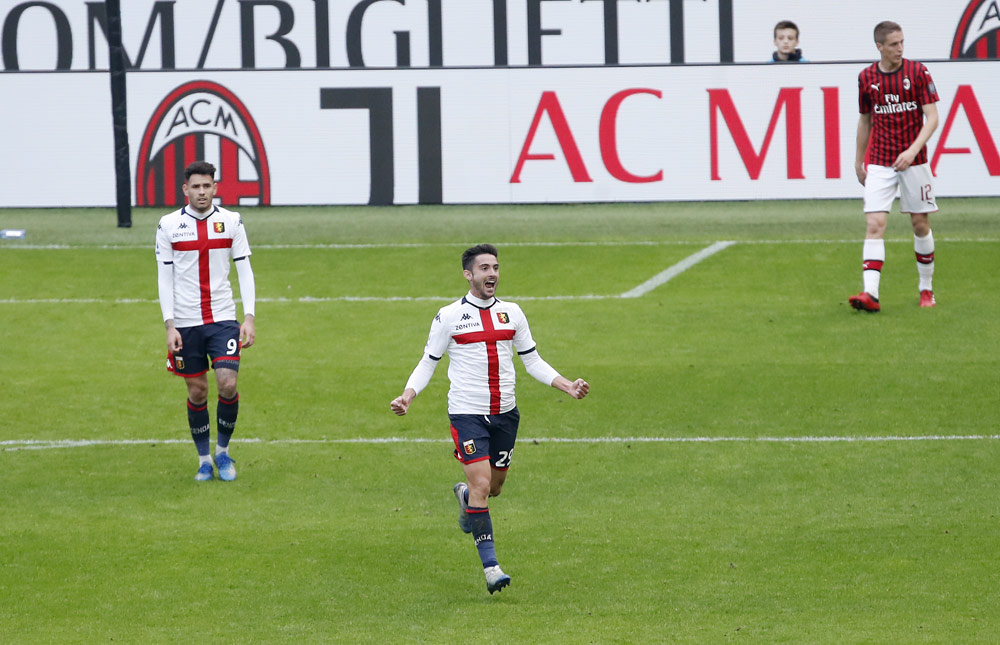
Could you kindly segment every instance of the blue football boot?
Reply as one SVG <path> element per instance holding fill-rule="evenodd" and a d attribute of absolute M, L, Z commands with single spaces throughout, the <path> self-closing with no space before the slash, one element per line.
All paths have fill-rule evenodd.
<path fill-rule="evenodd" d="M 215 455 L 215 460 L 219 473 L 220 479 L 224 481 L 232 481 L 236 479 L 237 475 L 235 467 L 235 461 L 226 453 L 220 453 Z"/>
<path fill-rule="evenodd" d="M 213 467 L 211 462 L 206 462 L 201 464 L 195 476 L 195 481 L 211 481 L 214 477 Z"/>

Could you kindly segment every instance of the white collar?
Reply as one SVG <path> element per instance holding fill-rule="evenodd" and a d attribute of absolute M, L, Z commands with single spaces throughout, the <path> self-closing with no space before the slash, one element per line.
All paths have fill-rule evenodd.
<path fill-rule="evenodd" d="M 478 307 L 483 309 L 491 307 L 498 300 L 494 297 L 487 300 L 483 300 L 473 295 L 471 291 L 464 297 L 466 301 Z"/>

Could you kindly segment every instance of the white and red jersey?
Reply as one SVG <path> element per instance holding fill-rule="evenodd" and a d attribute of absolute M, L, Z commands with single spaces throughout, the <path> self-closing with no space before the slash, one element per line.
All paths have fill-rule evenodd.
<path fill-rule="evenodd" d="M 536 351 L 526 317 L 518 305 L 498 300 L 481 301 L 470 294 L 440 309 L 433 320 L 424 353 L 436 362 L 447 352 L 450 358 L 448 373 L 450 384 L 448 399 L 449 414 L 497 414 L 509 411 L 515 407 L 515 374 L 513 359 L 515 351 L 522 356 Z"/>
<path fill-rule="evenodd" d="M 250 256 L 251 252 L 240 214 L 215 206 L 208 214 L 200 214 L 186 206 L 162 217 L 157 228 L 155 249 L 157 262 L 173 266 L 173 312 L 164 311 L 165 318 L 172 314 L 176 328 L 188 327 L 222 321 L 236 320 L 236 309 L 229 277 L 231 260 Z"/>
<path fill-rule="evenodd" d="M 924 124 L 923 106 L 937 102 L 939 98 L 933 81 L 926 67 L 921 63 L 903 58 L 899 68 L 891 73 L 882 72 L 877 61 L 859 73 L 859 113 L 871 115 L 871 138 L 865 161 L 870 165 L 892 166 L 898 156 L 913 144 Z M 913 165 L 927 164 L 927 151 L 926 146 L 914 158 Z"/>

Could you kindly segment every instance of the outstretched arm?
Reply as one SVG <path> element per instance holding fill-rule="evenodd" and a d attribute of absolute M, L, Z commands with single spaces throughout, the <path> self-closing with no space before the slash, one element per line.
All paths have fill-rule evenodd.
<path fill-rule="evenodd" d="M 589 384 L 582 378 L 572 381 L 560 375 L 555 378 L 551 385 L 556 388 L 566 393 L 574 399 L 582 399 L 589 393 Z"/>
<path fill-rule="evenodd" d="M 406 388 L 401 395 L 395 398 L 390 404 L 390 408 L 396 415 L 401 416 L 406 414 L 411 403 L 418 393 L 412 388 Z"/>
<path fill-rule="evenodd" d="M 589 384 L 583 379 L 571 381 L 560 374 L 539 356 L 538 352 L 534 349 L 520 355 L 528 373 L 538 380 L 564 392 L 576 399 L 583 399 L 589 391 Z"/>
<path fill-rule="evenodd" d="M 428 384 L 435 370 L 438 361 L 425 354 L 414 369 L 407 382 L 401 395 L 390 402 L 390 408 L 396 415 L 401 416 L 406 414 L 410 405 L 419 392 Z"/>

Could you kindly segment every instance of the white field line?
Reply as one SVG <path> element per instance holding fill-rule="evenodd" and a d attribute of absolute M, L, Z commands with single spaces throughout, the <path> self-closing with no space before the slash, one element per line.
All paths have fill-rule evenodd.
<path fill-rule="evenodd" d="M 307 296 L 296 298 L 256 298 L 255 303 L 320 303 L 343 302 L 450 302 L 456 299 L 455 295 L 449 296 L 390 296 L 386 297 L 364 296 L 349 296 L 317 297 Z M 158 304 L 158 299 L 123 299 L 69 298 L 33 298 L 29 299 L 7 298 L 0 300 L 0 305 L 46 304 Z M 506 297 L 504 299 L 514 302 L 523 301 L 557 300 L 593 300 L 616 299 L 623 297 L 616 294 L 584 294 L 582 295 L 521 296 Z M 242 302 L 237 297 L 236 302 Z"/>
<path fill-rule="evenodd" d="M 714 243 L 698 252 L 689 256 L 634 288 L 621 294 L 621 298 L 637 298 L 664 284 L 673 278 L 705 259 L 736 243 L 732 241 L 720 241 Z"/>
<path fill-rule="evenodd" d="M 558 300 L 595 300 L 625 298 L 637 298 L 668 281 L 704 259 L 736 243 L 731 241 L 714 242 L 708 247 L 684 259 L 636 287 L 619 295 L 611 294 L 605 295 L 593 294 L 579 295 L 519 296 L 508 298 L 513 301 Z M 277 303 L 368 302 L 433 301 L 450 302 L 455 297 L 441 296 L 420 296 L 416 297 L 402 296 L 387 297 L 359 296 L 315 297 L 306 296 L 297 298 L 257 298 L 255 302 L 266 303 Z M 9 299 L 0 299 L 0 304 L 86 304 L 103 303 L 126 304 L 147 304 L 158 303 L 157 299 L 123 299 L 107 300 L 87 298 L 71 299 Z"/>
<path fill-rule="evenodd" d="M 660 286 L 705 259 L 734 244 L 810 244 L 841 243 L 846 241 L 814 240 L 759 240 L 755 241 L 716 241 L 700 251 L 689 256 L 641 284 L 621 294 L 593 294 L 537 296 L 514 296 L 507 298 L 512 301 L 552 301 L 626 299 L 637 298 Z M 451 302 L 455 296 L 344 296 L 322 297 L 303 296 L 296 298 L 256 298 L 257 303 L 317 303 L 350 302 Z M 125 298 L 109 299 L 87 298 L 34 298 L 28 299 L 6 298 L 0 300 L 0 304 L 158 304 L 158 299 Z M 680 245 L 702 244 L 702 242 L 635 241 L 631 242 L 546 242 L 510 244 L 506 246 L 579 246 Z M 259 246 L 255 248 L 399 248 L 433 246 L 455 246 L 439 244 L 350 245 L 332 245 L 285 245 Z M 103 247 L 37 246 L 4 247 L 0 244 L 0 249 L 7 248 L 63 249 L 80 248 L 96 248 L 113 249 L 146 247 L 107 246 Z M 1000 240 L 984 239 L 974 240 L 938 240 L 956 242 L 995 242 Z"/>
<path fill-rule="evenodd" d="M 320 243 L 318 244 L 261 244 L 253 245 L 253 249 L 267 250 L 296 249 L 306 249 L 323 250 L 435 248 L 458 248 L 462 243 Z M 501 243 L 500 247 L 614 247 L 637 246 L 690 246 L 711 244 L 712 240 L 638 240 L 634 241 L 593 241 L 511 242 Z M 150 244 L 95 245 L 33 244 L 5 241 L 0 243 L 0 250 L 135 250 L 140 249 L 153 250 Z M 737 242 L 742 245 L 815 244 L 846 244 L 861 243 L 860 238 L 834 240 L 814 239 L 790 239 L 744 240 Z M 935 239 L 939 243 L 993 243 L 1000 242 L 998 238 L 983 237 L 975 238 L 958 238 L 940 237 Z M 885 238 L 887 243 L 912 243 L 912 236 L 903 238 Z"/>
<path fill-rule="evenodd" d="M 675 444 L 686 443 L 771 443 L 782 444 L 805 443 L 873 443 L 933 441 L 985 441 L 1000 440 L 1000 435 L 925 435 L 909 436 L 890 435 L 886 436 L 818 436 L 772 437 L 768 436 L 746 437 L 733 436 L 719 437 L 694 436 L 690 437 L 548 437 L 522 438 L 521 443 L 612 444 L 653 443 Z M 169 439 L 106 439 L 6 440 L 0 441 L 0 451 L 39 450 L 109 446 L 134 446 L 168 444 L 191 444 L 190 438 L 173 438 Z M 444 438 L 395 437 L 367 437 L 336 439 L 287 439 L 233 438 L 234 442 L 245 444 L 284 445 L 321 444 L 331 445 L 344 444 L 377 445 L 399 443 L 403 444 L 452 443 L 452 439 Z"/>

